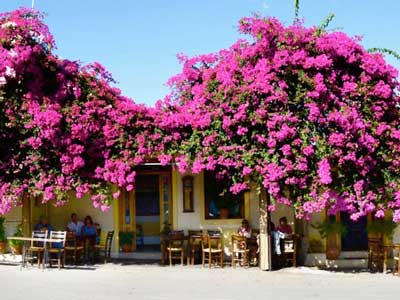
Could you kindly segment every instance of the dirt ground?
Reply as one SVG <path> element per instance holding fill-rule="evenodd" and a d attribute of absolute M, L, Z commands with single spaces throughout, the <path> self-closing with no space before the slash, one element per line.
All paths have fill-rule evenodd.
<path fill-rule="evenodd" d="M 226 267 L 222 269 L 204 269 L 200 266 L 190 267 L 162 267 L 155 265 L 133 265 L 107 264 L 107 265 L 84 267 L 58 270 L 54 269 L 38 270 L 35 266 L 23 270 L 18 266 L 0 265 L 0 282 L 1 300 L 38 299 L 44 300 L 51 299 L 63 300 L 114 299 L 122 300 L 127 299 L 186 299 L 242 300 L 247 299 L 326 299 L 345 300 L 390 299 L 396 298 L 400 293 L 400 277 L 382 274 L 329 272 L 307 268 L 288 269 L 272 272 L 263 272 L 256 268 L 247 269 Z"/>

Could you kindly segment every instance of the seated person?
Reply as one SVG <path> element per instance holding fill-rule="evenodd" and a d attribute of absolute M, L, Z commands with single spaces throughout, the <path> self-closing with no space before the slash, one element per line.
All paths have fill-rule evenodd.
<path fill-rule="evenodd" d="M 34 228 L 35 231 L 43 231 L 47 230 L 48 232 L 48 233 L 53 230 L 52 226 L 48 223 L 48 220 L 46 216 L 41 216 L 40 219 L 40 221 Z"/>
<path fill-rule="evenodd" d="M 82 227 L 81 236 L 84 238 L 95 238 L 96 236 L 96 229 L 93 222 L 92 218 L 90 216 L 86 216 L 84 220 L 84 224 Z"/>
<path fill-rule="evenodd" d="M 287 218 L 285 217 L 281 217 L 279 220 L 279 225 L 277 229 L 277 231 L 281 232 L 285 234 L 289 235 L 293 233 L 292 228 L 288 223 Z"/>
<path fill-rule="evenodd" d="M 249 223 L 245 218 L 242 222 L 241 226 L 238 230 L 238 232 L 237 232 L 239 236 L 242 236 L 247 238 L 251 238 L 252 232 L 251 228 L 250 227 Z"/>
<path fill-rule="evenodd" d="M 77 215 L 76 213 L 72 213 L 71 216 L 71 222 L 69 222 L 67 226 L 67 230 L 71 232 L 74 232 L 77 238 L 81 237 L 82 232 L 82 228 L 84 225 L 84 223 L 83 222 L 78 220 Z"/>
<path fill-rule="evenodd" d="M 85 262 L 88 263 L 90 261 L 94 263 L 94 248 L 96 240 L 96 229 L 93 222 L 92 218 L 90 216 L 86 216 L 84 220 L 84 227 L 83 225 L 82 230 L 81 237 L 83 238 L 84 244 L 84 252 Z"/>

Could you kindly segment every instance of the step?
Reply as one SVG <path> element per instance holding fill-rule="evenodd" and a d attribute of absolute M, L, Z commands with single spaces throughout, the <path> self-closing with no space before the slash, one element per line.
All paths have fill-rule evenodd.
<path fill-rule="evenodd" d="M 368 266 L 368 261 L 367 256 L 363 253 L 344 253 L 344 255 L 335 260 L 327 260 L 325 253 L 313 253 L 307 254 L 306 260 L 305 262 L 305 266 L 325 268 L 332 269 L 366 269 Z M 358 258 L 357 256 L 363 256 Z"/>
<path fill-rule="evenodd" d="M 368 251 L 342 251 L 339 256 L 339 259 L 367 259 L 368 257 Z"/>

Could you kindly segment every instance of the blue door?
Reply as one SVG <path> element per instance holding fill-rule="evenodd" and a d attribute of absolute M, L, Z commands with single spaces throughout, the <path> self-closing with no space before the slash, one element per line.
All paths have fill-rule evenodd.
<path fill-rule="evenodd" d="M 344 237 L 343 235 L 341 240 L 342 244 L 342 251 L 362 251 L 368 249 L 368 237 L 366 229 L 367 225 L 367 218 L 363 217 L 355 221 L 351 220 L 349 214 L 342 212 L 341 215 L 341 222 L 347 228 L 347 233 Z"/>

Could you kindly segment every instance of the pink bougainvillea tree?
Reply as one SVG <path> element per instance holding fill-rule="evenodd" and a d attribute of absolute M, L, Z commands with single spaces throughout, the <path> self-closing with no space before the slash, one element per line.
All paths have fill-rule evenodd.
<path fill-rule="evenodd" d="M 176 163 L 179 172 L 212 170 L 232 180 L 232 192 L 237 193 L 248 188 L 251 181 L 264 186 L 274 201 L 294 206 L 298 217 L 306 217 L 327 207 L 330 212 L 341 210 L 350 211 L 354 220 L 370 212 L 380 217 L 388 210 L 394 211 L 394 220 L 400 221 L 400 139 L 397 71 L 385 62 L 381 55 L 368 53 L 358 40 L 339 32 L 328 33 L 318 27 L 307 28 L 298 23 L 285 28 L 277 19 L 245 18 L 240 23 L 240 31 L 251 36 L 246 40 L 240 40 L 231 47 L 218 53 L 189 58 L 182 56 L 183 72 L 169 80 L 173 92 L 153 108 L 138 105 L 121 95 L 120 91 L 112 87 L 112 79 L 100 64 L 85 66 L 58 57 L 53 53 L 54 41 L 40 14 L 31 10 L 22 9 L 0 15 L 0 214 L 7 212 L 25 196 L 41 196 L 44 202 L 52 201 L 57 205 L 64 204 L 73 190 L 79 198 L 90 192 L 95 206 L 107 210 L 112 198 L 119 197 L 118 189 L 111 191 L 111 186 L 129 190 L 134 188 L 135 166 L 157 157 L 161 164 Z"/>
<path fill-rule="evenodd" d="M 385 62 L 382 54 L 370 53 L 361 46 L 359 38 L 352 38 L 341 32 L 327 32 L 322 28 L 314 27 L 308 28 L 297 22 L 290 26 L 285 26 L 274 18 L 251 17 L 240 20 L 239 30 L 250 38 L 238 41 L 229 48 L 216 53 L 189 58 L 181 56 L 183 71 L 169 81 L 173 91 L 159 107 L 171 115 L 160 122 L 160 126 L 178 129 L 182 137 L 182 143 L 177 145 L 175 158 L 180 171 L 190 169 L 195 173 L 205 170 L 215 170 L 222 176 L 229 176 L 232 180 L 231 192 L 237 193 L 248 188 L 251 181 L 258 183 L 266 188 L 273 201 L 269 209 L 274 210 L 274 203 L 283 203 L 293 207 L 298 217 L 307 217 L 326 208 L 331 213 L 341 210 L 350 212 L 354 220 L 371 212 L 381 218 L 387 210 L 394 211 L 394 221 L 400 221 L 400 187 L 399 182 L 400 160 L 400 122 L 397 70 Z"/>
<path fill-rule="evenodd" d="M 44 24 L 40 13 L 26 9 L 22 9 L 0 15 L 0 139 L 0 215 L 8 212 L 13 205 L 19 203 L 24 196 L 41 196 L 43 202 L 53 201 L 59 206 L 69 199 L 70 191 L 75 191 L 79 199 L 86 193 L 90 193 L 95 206 L 106 210 L 109 206 L 112 185 L 130 190 L 134 185 L 134 166 L 151 156 L 153 152 L 164 147 L 160 142 L 151 143 L 160 139 L 153 121 L 154 110 L 134 103 L 129 99 L 122 97 L 119 91 L 111 86 L 112 79 L 102 66 L 97 63 L 82 67 L 79 63 L 59 58 L 52 52 L 55 46 L 53 38 Z M 114 191 L 114 198 L 118 197 L 118 191 Z"/>

